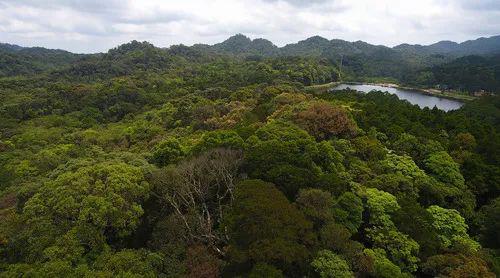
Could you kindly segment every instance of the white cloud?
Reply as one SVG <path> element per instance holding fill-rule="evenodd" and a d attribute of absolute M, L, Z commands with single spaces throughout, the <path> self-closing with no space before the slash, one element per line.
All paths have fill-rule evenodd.
<path fill-rule="evenodd" d="M 149 41 L 158 46 L 165 47 L 174 44 L 217 43 L 236 33 L 243 33 L 253 38 L 262 37 L 270 40 L 279 46 L 316 35 L 353 41 L 362 40 L 375 44 L 394 45 L 405 42 L 427 44 L 446 39 L 458 41 L 484 36 L 498 35 L 500 28 L 500 0 L 427 0 L 411 1 L 389 0 L 212 0 L 107 0 L 88 0 L 84 1 L 70 0 L 0 0 L 0 41 L 29 46 L 43 46 L 51 48 L 61 48 L 76 52 L 100 52 L 133 39 Z"/>

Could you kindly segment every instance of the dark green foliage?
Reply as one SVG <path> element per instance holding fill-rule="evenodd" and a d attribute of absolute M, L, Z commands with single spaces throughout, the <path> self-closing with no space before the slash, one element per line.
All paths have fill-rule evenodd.
<path fill-rule="evenodd" d="M 307 221 L 301 212 L 294 207 L 274 185 L 258 180 L 247 180 L 239 184 L 236 189 L 234 206 L 227 215 L 224 226 L 228 229 L 230 237 L 229 250 L 230 262 L 243 265 L 258 263 L 267 263 L 288 272 L 298 266 L 303 265 L 308 256 L 307 246 L 313 243 L 311 222 Z"/>
<path fill-rule="evenodd" d="M 465 56 L 444 64 L 425 69 L 415 74 L 418 77 L 412 76 L 406 77 L 409 83 L 423 86 L 432 87 L 438 85 L 445 88 L 473 92 L 484 90 L 491 92 L 497 92 L 500 88 L 500 55 L 495 55 L 490 57 L 474 56 Z"/>
<path fill-rule="evenodd" d="M 61 50 L 54 50 L 37 47 L 28 48 L 0 43 L 0 77 L 14 76 L 19 75 L 32 75 L 64 66 L 67 66 L 72 63 L 77 61 L 82 56 Z"/>
<path fill-rule="evenodd" d="M 496 249 L 500 249 L 500 238 L 498 232 L 500 228 L 500 198 L 496 198 L 489 204 L 482 207 L 479 212 L 478 220 L 480 235 L 481 242 L 486 246 Z"/>
<path fill-rule="evenodd" d="M 304 131 L 291 124 L 280 122 L 273 122 L 257 130 L 256 136 L 248 138 L 248 150 L 247 163 L 250 175 L 257 178 L 262 178 L 271 181 L 284 191 L 289 198 L 294 199 L 300 187 L 312 187 L 317 179 L 319 175 L 320 168 L 316 165 L 314 159 L 317 154 L 316 142 Z"/>
<path fill-rule="evenodd" d="M 319 227 L 328 222 L 333 220 L 331 208 L 332 206 L 332 197 L 330 193 L 323 191 L 319 189 L 301 189 L 297 197 L 296 202 L 298 207 L 311 222 L 317 227 Z"/>
<path fill-rule="evenodd" d="M 334 201 L 333 206 L 333 216 L 336 222 L 341 224 L 348 228 L 351 233 L 355 233 L 358 229 L 361 224 L 362 220 L 363 204 L 360 198 L 354 194 L 350 192 L 345 192 Z"/>
<path fill-rule="evenodd" d="M 168 138 L 170 139 L 163 140 L 154 147 L 152 151 L 152 156 L 153 162 L 159 166 L 165 166 L 169 164 L 174 163 L 180 160 L 184 154 L 184 151 L 178 140 L 174 138 Z"/>
<path fill-rule="evenodd" d="M 250 278 L 259 278 L 264 277 L 275 278 L 279 278 L 283 277 L 282 271 L 270 265 L 263 263 L 257 263 L 252 269 L 249 275 L 247 276 Z"/>
<path fill-rule="evenodd" d="M 420 248 L 419 256 L 424 258 L 437 253 L 439 246 L 439 240 L 438 235 L 432 225 L 433 220 L 432 215 L 417 202 L 410 198 L 398 199 L 401 209 L 396 212 L 393 219 L 398 229 L 402 232 L 409 235 L 419 244 Z"/>

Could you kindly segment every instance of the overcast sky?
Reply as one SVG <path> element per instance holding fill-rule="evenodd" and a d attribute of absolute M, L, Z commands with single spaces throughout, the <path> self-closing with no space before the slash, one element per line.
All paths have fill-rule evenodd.
<path fill-rule="evenodd" d="M 236 33 L 241 33 L 253 38 L 263 37 L 279 46 L 298 41 L 314 35 L 319 35 L 329 39 L 337 38 L 351 41 L 362 40 L 371 43 L 392 46 L 402 43 L 430 44 L 440 40 L 451 40 L 459 42 L 480 37 L 500 34 L 500 0 L 293 0 L 110 0 L 0 0 L 0 41 L 27 46 L 39 46 L 64 49 L 78 53 L 100 52 L 132 40 L 148 41 L 160 47 L 166 47 L 174 44 L 217 43 Z"/>

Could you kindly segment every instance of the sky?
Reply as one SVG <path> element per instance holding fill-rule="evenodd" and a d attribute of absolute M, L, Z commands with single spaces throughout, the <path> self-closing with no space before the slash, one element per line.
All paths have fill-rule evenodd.
<path fill-rule="evenodd" d="M 29 46 L 38 46 L 61 49 L 79 53 L 105 52 L 109 49 L 132 40 L 148 41 L 159 47 L 167 47 L 174 44 L 191 45 L 197 43 L 215 44 L 239 32 L 251 38 L 265 38 L 280 46 L 318 35 L 329 39 L 360 40 L 375 44 L 394 46 L 402 43 L 419 44 L 429 44 L 442 40 L 449 40 L 460 42 L 471 39 L 500 35 L 500 0 L 306 0 L 120 0 L 0 0 L 0 42 Z"/>

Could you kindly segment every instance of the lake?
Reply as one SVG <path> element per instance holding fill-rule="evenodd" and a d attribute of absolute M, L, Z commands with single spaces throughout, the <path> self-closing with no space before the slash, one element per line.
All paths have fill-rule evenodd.
<path fill-rule="evenodd" d="M 432 108 L 435 106 L 439 109 L 446 111 L 455 110 L 460 108 L 464 103 L 460 101 L 423 94 L 423 93 L 416 91 L 407 90 L 389 87 L 385 87 L 376 85 L 360 84 L 339 84 L 330 90 L 342 90 L 348 88 L 358 91 L 367 93 L 373 90 L 382 91 L 397 95 L 401 99 L 406 100 L 412 104 L 416 104 L 422 108 L 427 107 Z"/>

